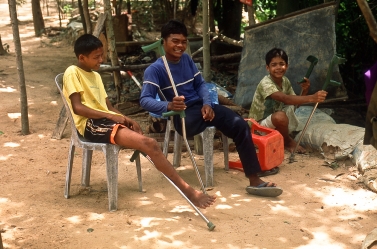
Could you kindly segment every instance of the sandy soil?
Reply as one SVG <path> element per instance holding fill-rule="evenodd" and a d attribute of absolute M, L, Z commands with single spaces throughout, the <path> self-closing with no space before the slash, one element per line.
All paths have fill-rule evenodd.
<path fill-rule="evenodd" d="M 118 211 L 109 213 L 106 188 L 105 163 L 102 153 L 94 153 L 90 188 L 80 187 L 81 167 L 81 150 L 77 150 L 74 165 L 70 200 L 63 197 L 70 132 L 66 130 L 62 140 L 51 139 L 62 104 L 54 83 L 54 76 L 76 61 L 71 47 L 64 43 L 50 43 L 48 39 L 34 38 L 30 5 L 19 8 L 20 29 L 29 108 L 30 135 L 21 136 L 19 92 L 18 79 L 11 28 L 8 15 L 0 15 L 0 30 L 3 42 L 10 44 L 10 56 L 0 56 L 0 225 L 4 248 L 213 248 L 303 248 L 359 249 L 365 237 L 377 224 L 377 205 L 376 194 L 366 189 L 356 178 L 357 172 L 351 163 L 345 160 L 337 170 L 324 166 L 324 160 L 317 152 L 306 155 L 296 155 L 297 162 L 289 164 L 287 153 L 279 174 L 265 177 L 265 181 L 274 181 L 285 190 L 279 198 L 266 198 L 247 195 L 245 189 L 247 182 L 242 172 L 232 170 L 226 173 L 223 168 L 223 155 L 221 151 L 215 151 L 214 188 L 208 192 L 218 196 L 216 204 L 202 213 L 217 226 L 213 232 L 208 231 L 206 224 L 185 201 L 148 161 L 142 159 L 142 168 L 144 192 L 138 192 L 137 177 L 135 167 L 129 160 L 132 151 L 124 150 L 120 152 Z M 189 159 L 184 157 L 179 174 L 195 187 L 200 188 Z M 0 0 L 0 13 L 9 13 L 6 0 Z M 203 176 L 203 156 L 195 156 Z M 237 159 L 237 153 L 230 153 L 233 160 Z"/>

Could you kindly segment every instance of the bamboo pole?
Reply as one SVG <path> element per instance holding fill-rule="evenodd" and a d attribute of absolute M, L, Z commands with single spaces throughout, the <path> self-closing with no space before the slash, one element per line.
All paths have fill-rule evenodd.
<path fill-rule="evenodd" d="M 209 28 L 209 5 L 208 0 L 203 0 L 203 51 L 203 75 L 204 79 L 207 83 L 211 81 L 210 66 L 210 49 Z"/>

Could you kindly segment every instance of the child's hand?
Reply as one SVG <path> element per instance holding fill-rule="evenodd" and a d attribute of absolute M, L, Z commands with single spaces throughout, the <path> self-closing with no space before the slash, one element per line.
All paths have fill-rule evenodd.
<path fill-rule="evenodd" d="M 322 90 L 321 90 L 317 92 L 313 95 L 314 97 L 314 101 L 312 102 L 323 102 L 325 100 L 328 93 L 326 91 Z"/>
<path fill-rule="evenodd" d="M 120 123 L 124 125 L 131 130 L 132 130 L 140 134 L 143 134 L 143 132 L 140 126 L 137 122 L 132 119 L 125 116 L 121 116 L 123 119 L 122 123 L 121 121 Z"/>
<path fill-rule="evenodd" d="M 126 117 L 125 116 L 113 114 L 110 119 L 117 123 L 122 124 L 128 127 L 128 122 Z"/>
<path fill-rule="evenodd" d="M 300 83 L 302 90 L 302 95 L 307 95 L 308 92 L 310 87 L 310 80 L 305 77 L 304 78 L 305 82 L 301 84 Z"/>
<path fill-rule="evenodd" d="M 135 121 L 131 119 L 129 119 L 129 124 L 128 128 L 142 135 L 143 135 L 143 132 L 139 124 Z"/>

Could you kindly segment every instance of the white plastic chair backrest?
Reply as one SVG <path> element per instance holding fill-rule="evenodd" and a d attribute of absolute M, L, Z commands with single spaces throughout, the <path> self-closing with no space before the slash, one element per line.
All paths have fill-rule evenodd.
<path fill-rule="evenodd" d="M 73 139 L 77 140 L 76 141 L 82 140 L 86 141 L 85 140 L 77 131 L 76 127 L 74 123 L 74 120 L 67 102 L 63 94 L 63 73 L 59 73 L 55 78 L 55 82 L 62 98 L 66 111 L 66 115 L 67 115 L 71 124 L 72 138 Z"/>

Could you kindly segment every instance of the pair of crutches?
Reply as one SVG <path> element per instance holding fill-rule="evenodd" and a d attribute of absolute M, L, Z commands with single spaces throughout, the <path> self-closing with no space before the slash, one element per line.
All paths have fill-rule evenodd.
<path fill-rule="evenodd" d="M 196 163 L 191 151 L 191 149 L 187 140 L 186 134 L 185 121 L 185 111 L 170 111 L 162 114 L 162 115 L 169 118 L 174 115 L 180 115 L 182 123 L 182 136 L 191 160 L 193 165 L 203 193 L 207 194 L 202 180 Z M 211 232 L 216 226 L 206 218 L 202 213 L 187 197 L 166 175 L 161 172 L 161 173 L 174 187 L 182 196 L 194 209 L 199 215 L 206 223 L 208 228 Z M 178 94 L 168 65 L 165 56 L 162 56 L 171 84 L 176 97 Z M 141 153 L 151 164 L 155 166 L 150 157 L 139 151 L 135 151 L 130 160 L 134 161 L 138 154 Z M 135 77 L 134 77 L 130 71 L 127 71 L 129 75 L 138 86 L 141 90 L 142 86 Z M 159 94 L 161 98 L 165 98 L 160 89 Z"/>
<path fill-rule="evenodd" d="M 346 60 L 345 58 L 339 57 L 337 54 L 333 55 L 332 59 L 330 63 L 325 82 L 322 88 L 322 90 L 326 90 L 329 85 L 335 86 L 339 86 L 342 84 L 341 83 L 334 80 L 331 80 L 332 73 L 333 71 L 333 67 L 338 64 L 342 64 L 347 61 Z M 301 133 L 294 149 L 291 154 L 289 158 L 289 163 L 291 163 L 295 162 L 295 153 L 304 135 L 313 115 L 319 103 L 317 101 L 310 115 L 309 116 L 307 121 Z M 318 61 L 318 59 L 313 56 L 309 56 L 307 59 L 308 61 L 312 61 L 311 67 L 309 68 L 310 72 L 310 73 L 304 77 L 308 78 L 310 74 L 313 67 Z"/>

